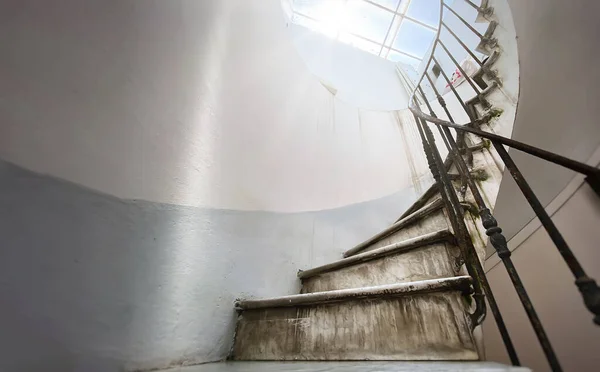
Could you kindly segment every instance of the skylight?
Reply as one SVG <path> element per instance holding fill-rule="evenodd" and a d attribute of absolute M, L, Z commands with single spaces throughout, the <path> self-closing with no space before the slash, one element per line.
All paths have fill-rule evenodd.
<path fill-rule="evenodd" d="M 416 69 L 433 41 L 437 28 L 440 6 L 439 0 L 291 0 L 292 10 L 292 22 L 321 33 L 329 37 L 386 59 L 411 65 Z"/>

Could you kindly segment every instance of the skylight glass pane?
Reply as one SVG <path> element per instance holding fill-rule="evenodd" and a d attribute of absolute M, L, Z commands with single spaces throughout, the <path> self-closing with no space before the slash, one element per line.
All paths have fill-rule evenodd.
<path fill-rule="evenodd" d="M 418 60 L 397 52 L 390 50 L 390 51 L 387 58 L 388 59 L 395 62 L 400 62 L 411 66 L 416 70 L 417 70 L 422 60 Z"/>
<path fill-rule="evenodd" d="M 395 11 L 399 1 L 401 0 L 369 0 L 372 2 L 385 7 L 391 10 Z"/>
<path fill-rule="evenodd" d="M 378 54 L 381 48 L 379 44 L 374 43 L 346 33 L 341 33 L 338 39 L 342 42 L 360 49 L 374 54 Z"/>
<path fill-rule="evenodd" d="M 345 15 L 343 21 L 342 29 L 347 32 L 359 35 L 382 44 L 385 37 L 393 17 L 393 14 L 362 0 L 348 0 L 345 11 Z"/>
<path fill-rule="evenodd" d="M 415 56 L 423 59 L 423 57 L 429 48 L 435 36 L 435 32 L 425 27 L 410 21 L 408 19 L 404 19 L 400 28 L 393 46 L 394 48 Z"/>
<path fill-rule="evenodd" d="M 379 55 L 388 30 L 391 30 L 381 57 L 393 60 L 404 61 L 412 66 L 419 61 L 395 52 L 387 53 L 388 48 L 393 41 L 392 47 L 406 53 L 422 58 L 427 51 L 435 35 L 434 31 L 400 16 L 395 18 L 393 12 L 399 4 L 399 13 L 405 12 L 419 21 L 437 27 L 439 7 L 439 0 L 288 0 L 292 3 L 293 9 L 292 22 L 301 25 L 330 37 L 368 52 Z"/>
<path fill-rule="evenodd" d="M 440 0 L 413 0 L 410 4 L 407 11 L 406 15 L 436 28 L 438 27 L 439 19 L 440 4 Z"/>

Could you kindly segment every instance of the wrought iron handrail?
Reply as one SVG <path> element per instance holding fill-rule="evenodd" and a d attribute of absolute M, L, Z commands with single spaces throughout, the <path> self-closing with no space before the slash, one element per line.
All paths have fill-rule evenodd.
<path fill-rule="evenodd" d="M 600 288 L 593 279 L 588 276 L 504 146 L 513 148 L 585 175 L 587 183 L 600 196 L 600 170 L 591 166 L 543 149 L 479 129 L 480 124 L 490 121 L 490 114 L 479 118 L 475 109 L 462 98 L 435 57 L 436 51 L 443 51 L 473 90 L 475 96 L 468 102 L 481 104 L 487 108 L 491 107 L 484 96 L 500 82 L 490 68 L 498 56 L 496 51 L 485 61 L 480 61 L 444 20 L 445 9 L 460 21 L 481 40 L 480 44 L 495 49 L 497 41 L 479 32 L 447 4 L 440 0 L 438 28 L 421 76 L 414 87 L 409 103 L 409 108 L 413 114 L 429 166 L 446 207 L 450 221 L 460 246 L 463 259 L 468 272 L 474 279 L 475 310 L 471 316 L 475 326 L 482 322 L 486 312 L 483 297 L 487 299 L 511 361 L 515 366 L 520 364 L 518 357 L 472 242 L 464 218 L 464 211 L 440 154 L 430 127 L 430 123 L 436 127 L 464 183 L 471 191 L 484 227 L 491 243 L 505 267 L 553 372 L 562 370 L 552 346 L 511 258 L 511 253 L 501 229 L 486 203 L 462 156 L 465 149 L 461 136 L 470 133 L 489 140 L 526 198 L 572 273 L 588 310 L 594 314 L 594 323 L 600 326 Z M 494 82 L 486 89 L 479 88 L 473 78 L 467 74 L 440 38 L 442 26 L 448 31 L 479 66 L 480 70 Z M 439 65 L 441 75 L 469 118 L 470 122 L 457 124 L 428 71 L 432 62 Z M 434 94 L 448 120 L 440 119 L 436 114 L 423 89 L 423 84 L 426 79 L 431 86 Z M 468 0 L 463 0 L 483 15 L 488 16 L 493 12 L 485 0 L 480 7 Z M 421 111 L 421 107 L 426 107 L 430 114 Z M 456 140 L 450 130 L 456 130 Z"/>

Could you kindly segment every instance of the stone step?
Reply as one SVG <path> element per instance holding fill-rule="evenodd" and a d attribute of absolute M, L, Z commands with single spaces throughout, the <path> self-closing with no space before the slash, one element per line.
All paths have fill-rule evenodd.
<path fill-rule="evenodd" d="M 450 278 L 303 294 L 255 300 L 237 300 L 236 305 L 239 314 L 232 356 L 236 360 L 477 360 L 478 356 L 466 312 L 467 305 L 462 295 L 471 290 L 471 279 L 466 276 Z"/>
<path fill-rule="evenodd" d="M 494 362 L 472 361 L 459 362 L 455 361 L 360 361 L 306 361 L 302 362 L 276 361 L 224 361 L 184 367 L 174 369 L 163 370 L 167 372 L 530 372 L 530 368 L 522 367 L 515 367 Z"/>
<path fill-rule="evenodd" d="M 432 232 L 444 229 L 448 229 L 448 224 L 444 216 L 442 200 L 438 198 L 400 220 L 384 230 L 354 247 L 344 252 L 343 256 L 348 257 L 371 249 L 380 248 L 398 242 L 423 235 Z"/>
<path fill-rule="evenodd" d="M 460 254 L 459 248 L 455 244 L 455 239 L 451 232 L 445 229 L 351 256 L 328 264 L 303 271 L 299 271 L 298 276 L 302 281 L 302 293 L 317 292 L 388 284 L 449 277 L 455 276 L 458 272 L 457 258 Z"/>
<path fill-rule="evenodd" d="M 396 221 L 396 223 L 417 211 L 433 201 L 440 198 L 438 188 L 436 183 L 434 183 L 408 208 Z"/>
<path fill-rule="evenodd" d="M 427 204 L 440 197 L 436 183 L 434 183 L 409 207 L 407 209 L 396 221 L 397 222 L 403 219 L 409 215 L 422 208 Z M 462 152 L 463 156 L 469 153 L 479 152 L 487 148 L 489 146 L 484 143 L 478 143 L 477 145 L 469 146 L 466 150 Z M 447 171 L 451 171 L 450 170 L 454 164 L 454 157 L 449 154 L 444 162 L 444 166 Z"/>

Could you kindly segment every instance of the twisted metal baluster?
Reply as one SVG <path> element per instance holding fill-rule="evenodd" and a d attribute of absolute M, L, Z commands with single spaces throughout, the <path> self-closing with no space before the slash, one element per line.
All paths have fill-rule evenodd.
<path fill-rule="evenodd" d="M 520 365 L 519 359 L 496 301 L 486 276 L 482 274 L 482 285 L 495 320 L 509 356 L 513 365 Z M 438 127 L 443 138 L 445 133 L 450 146 L 448 149 L 454 158 L 460 171 L 465 172 L 464 176 L 467 178 L 468 185 L 471 189 L 481 214 L 485 211 L 489 212 L 478 189 L 475 184 L 468 171 L 468 167 L 460 155 L 457 145 L 452 136 L 449 129 L 445 128 L 444 134 L 439 127 Z M 439 93 L 432 82 L 429 76 L 427 75 L 430 84 L 434 87 L 434 91 L 450 120 L 452 117 Z M 428 108 L 432 116 L 435 115 L 428 101 L 425 100 Z M 477 262 L 481 265 L 478 257 L 475 254 Z M 423 94 L 422 89 L 420 94 Z M 483 273 L 483 268 L 480 269 Z M 463 220 L 464 223 L 464 215 Z"/>
<path fill-rule="evenodd" d="M 594 314 L 594 323 L 600 326 L 600 289 L 595 280 L 588 276 L 559 231 L 539 200 L 506 150 L 500 143 L 493 141 L 492 142 L 513 178 L 521 190 L 555 245 L 564 260 L 576 279 L 575 282 L 581 293 L 585 304 L 589 311 Z"/>
<path fill-rule="evenodd" d="M 472 252 L 474 252 L 474 248 L 464 222 L 464 217 L 462 213 L 462 208 L 446 172 L 440 172 L 443 166 L 439 153 L 435 147 L 435 141 L 431 132 L 427 133 L 428 129 L 425 124 L 421 123 L 415 117 L 420 136 L 421 136 L 429 167 L 437 184 L 446 207 L 451 224 L 458 242 L 459 249 L 466 263 L 467 270 L 473 279 L 474 295 L 476 306 L 475 312 L 471 314 L 472 324 L 477 325 L 481 323 L 485 317 L 485 303 L 481 284 L 484 273 L 478 258 L 473 260 Z"/>

